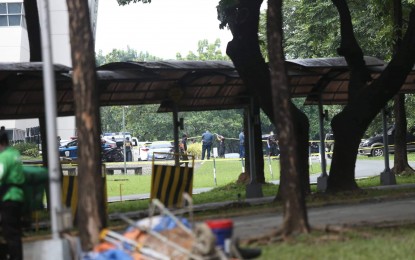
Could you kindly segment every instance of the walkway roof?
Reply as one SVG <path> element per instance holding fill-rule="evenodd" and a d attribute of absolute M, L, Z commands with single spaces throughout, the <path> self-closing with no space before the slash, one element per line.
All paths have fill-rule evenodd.
<path fill-rule="evenodd" d="M 246 106 L 249 102 L 249 94 L 232 63 L 223 61 L 160 61 L 158 62 L 122 62 L 108 64 L 97 68 L 97 76 L 99 88 L 99 98 L 101 106 L 152 104 L 161 104 L 160 111 L 170 111 L 171 100 L 179 100 L 178 111 L 190 111 L 241 108 Z M 316 104 L 321 92 L 323 104 L 345 104 L 347 100 L 347 87 L 350 74 L 344 58 L 325 58 L 323 59 L 307 59 L 287 60 L 286 63 L 293 97 L 306 97 L 306 104 Z M 44 115 L 44 106 L 42 72 L 42 63 L 0 63 L 0 96 L 2 101 L 0 105 L 0 118 L 5 119 L 32 118 Z M 59 65 L 55 65 L 58 112 L 59 116 L 74 115 L 74 103 L 71 79 L 71 68 Z M 376 58 L 365 56 L 366 64 L 376 79 L 385 66 L 384 62 Z M 415 92 L 415 72 L 413 71 L 408 77 L 401 91 L 406 93 Z"/>

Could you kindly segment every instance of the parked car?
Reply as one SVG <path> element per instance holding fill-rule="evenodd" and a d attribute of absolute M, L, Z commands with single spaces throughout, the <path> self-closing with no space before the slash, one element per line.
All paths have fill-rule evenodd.
<path fill-rule="evenodd" d="M 149 146 L 153 143 L 151 142 L 138 142 L 136 147 L 133 147 L 133 158 L 137 158 L 138 161 L 145 161 L 149 159 L 148 153 L 149 149 Z"/>
<path fill-rule="evenodd" d="M 109 148 L 116 148 L 117 146 L 116 142 L 111 140 L 105 139 L 102 138 L 101 141 L 103 145 L 108 145 Z"/>
<path fill-rule="evenodd" d="M 320 144 L 317 142 L 309 142 L 309 152 L 310 156 L 312 154 L 319 154 L 320 152 Z"/>
<path fill-rule="evenodd" d="M 169 142 L 153 142 L 148 148 L 147 154 L 148 156 L 148 160 L 152 160 L 153 158 L 153 154 L 155 159 L 173 159 L 174 146 Z"/>
<path fill-rule="evenodd" d="M 76 139 L 72 141 L 63 146 L 59 147 L 59 156 L 62 157 L 73 159 L 77 159 L 78 155 L 78 139 Z M 106 149 L 111 149 L 116 146 L 115 145 L 115 144 L 110 142 L 107 140 L 102 140 L 102 143 L 101 141 L 103 151 L 108 150 Z"/>
<path fill-rule="evenodd" d="M 59 143 L 59 147 L 67 145 L 68 143 L 74 141 L 72 140 L 60 140 Z"/>
<path fill-rule="evenodd" d="M 359 155 L 376 156 L 384 156 L 384 150 L 383 135 L 380 134 L 373 137 L 363 140 L 360 144 L 358 152 L 359 152 Z M 387 131 L 389 150 L 390 154 L 394 152 L 394 135 L 395 127 L 391 126 Z M 407 151 L 415 151 L 415 136 L 411 133 L 407 132 L 406 137 L 407 147 Z"/>

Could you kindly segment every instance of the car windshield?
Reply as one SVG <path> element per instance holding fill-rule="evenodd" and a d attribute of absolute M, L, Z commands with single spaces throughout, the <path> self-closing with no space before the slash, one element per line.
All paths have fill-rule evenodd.
<path fill-rule="evenodd" d="M 171 148 L 172 146 L 171 144 L 167 143 L 155 144 L 153 143 L 149 148 L 153 149 L 162 148 Z"/>
<path fill-rule="evenodd" d="M 67 147 L 77 146 L 77 140 L 73 140 L 75 141 L 72 141 L 66 144 Z"/>

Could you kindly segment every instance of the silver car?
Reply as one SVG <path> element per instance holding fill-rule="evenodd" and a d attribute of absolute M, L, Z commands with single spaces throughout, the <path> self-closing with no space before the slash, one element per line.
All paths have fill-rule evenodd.
<path fill-rule="evenodd" d="M 154 159 L 173 159 L 174 146 L 169 142 L 153 142 L 148 148 L 147 155 L 148 153 L 148 160 L 152 160 L 154 154 Z"/>

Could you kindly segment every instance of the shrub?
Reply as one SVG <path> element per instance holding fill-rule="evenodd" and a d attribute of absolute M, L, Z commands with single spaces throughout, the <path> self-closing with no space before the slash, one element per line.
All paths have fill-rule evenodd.
<path fill-rule="evenodd" d="M 39 150 L 37 144 L 33 143 L 29 143 L 23 142 L 22 143 L 18 143 L 13 146 L 13 147 L 19 151 L 21 155 L 23 155 L 33 157 L 37 157 L 39 154 Z"/>
<path fill-rule="evenodd" d="M 187 152 L 192 155 L 196 157 L 194 158 L 197 159 L 201 158 L 202 148 L 202 143 L 200 142 L 195 142 L 197 143 L 192 143 L 188 144 L 187 148 Z"/>
<path fill-rule="evenodd" d="M 39 156 L 39 152 L 38 148 L 30 148 L 32 149 L 28 149 L 24 151 L 22 151 L 24 152 L 20 154 L 31 157 L 37 157 Z"/>

